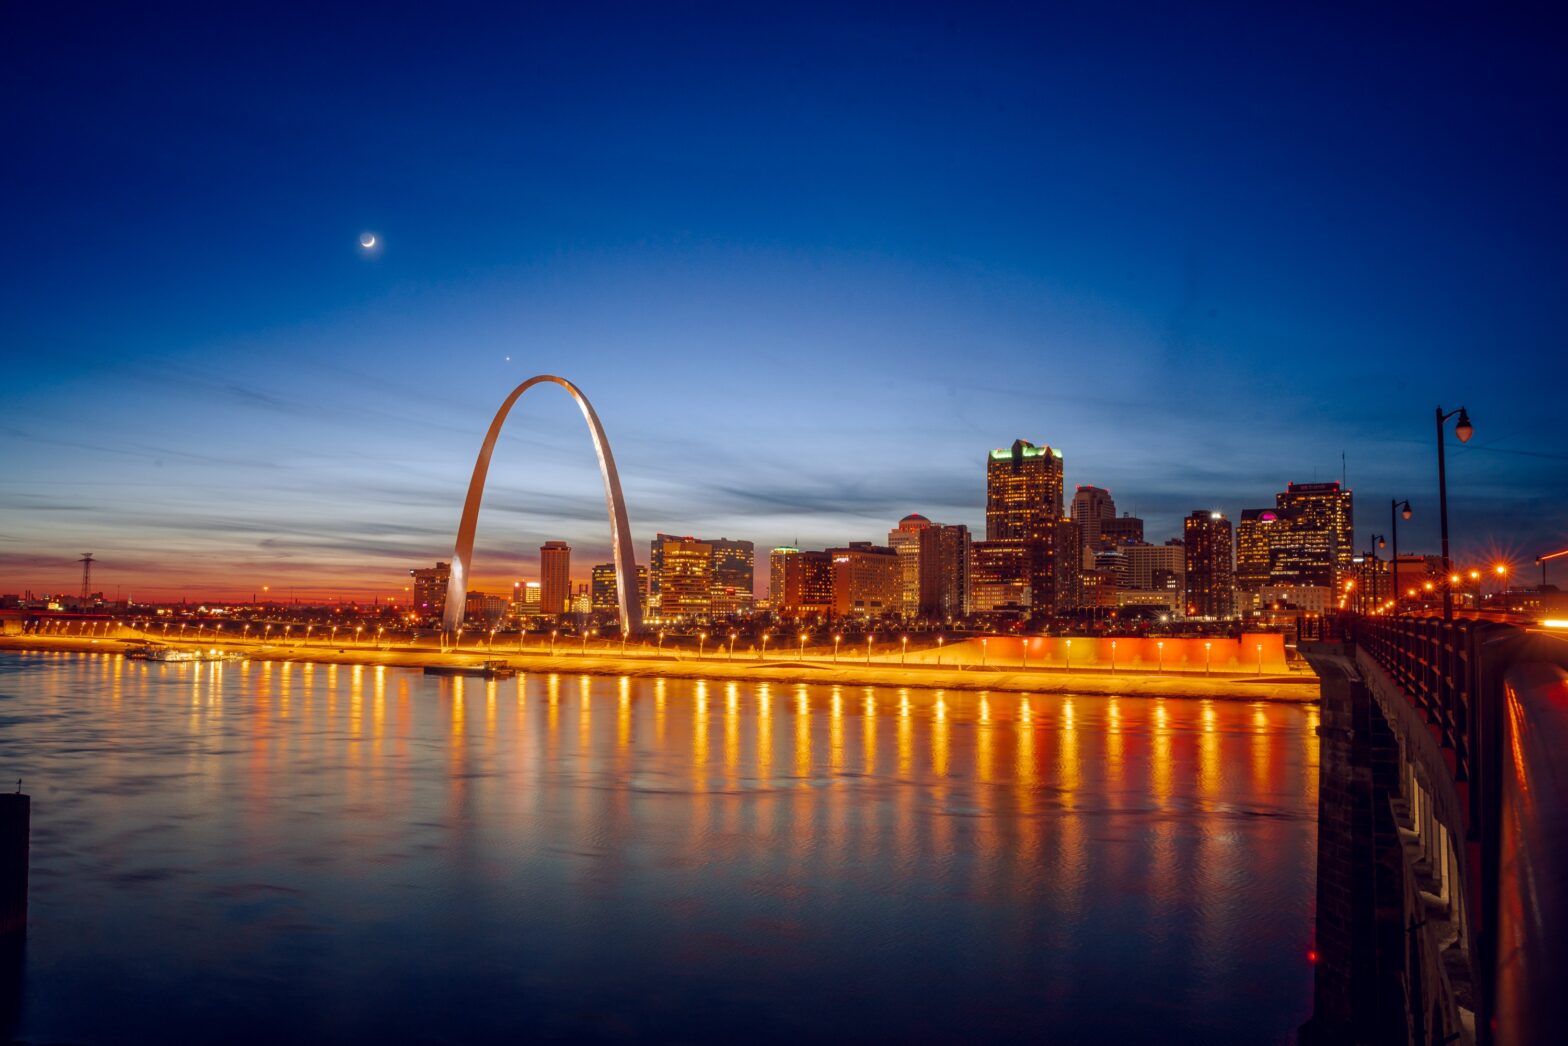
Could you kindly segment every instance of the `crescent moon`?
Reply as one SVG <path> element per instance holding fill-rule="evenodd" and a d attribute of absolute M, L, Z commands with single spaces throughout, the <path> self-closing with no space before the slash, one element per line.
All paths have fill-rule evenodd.
<path fill-rule="evenodd" d="M 374 234 L 365 234 L 360 239 L 361 246 L 367 249 L 374 247 L 376 245 L 377 239 Z"/>

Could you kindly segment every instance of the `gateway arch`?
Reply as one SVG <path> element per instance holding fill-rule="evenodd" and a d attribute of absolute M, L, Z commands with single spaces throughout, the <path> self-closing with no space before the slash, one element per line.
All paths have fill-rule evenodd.
<path fill-rule="evenodd" d="M 499 407 L 482 444 L 468 489 L 455 544 L 443 616 L 443 629 L 454 633 L 463 621 L 477 520 L 492 453 L 507 416 L 517 399 L 531 387 L 546 382 L 559 385 L 572 396 L 589 427 L 603 481 L 610 525 L 620 619 L 623 635 L 641 631 L 642 609 L 638 591 L 635 559 L 626 509 L 612 452 L 598 416 L 580 389 L 566 379 L 552 375 L 539 375 L 520 384 Z"/>

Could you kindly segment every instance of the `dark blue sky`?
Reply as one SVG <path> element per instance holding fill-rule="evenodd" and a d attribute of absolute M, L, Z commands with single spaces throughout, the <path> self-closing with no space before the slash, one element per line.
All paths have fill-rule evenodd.
<path fill-rule="evenodd" d="M 290 585 L 337 591 L 400 588 L 407 566 L 448 555 L 467 473 L 490 412 L 516 382 L 541 371 L 570 376 L 594 399 L 620 462 L 639 544 L 658 529 L 813 546 L 880 537 L 906 511 L 983 527 L 983 454 L 1020 436 L 1062 448 L 1071 484 L 1104 485 L 1162 541 L 1190 509 L 1266 506 L 1285 482 L 1337 479 L 1346 453 L 1360 539 L 1385 528 L 1389 497 L 1410 497 L 1417 511 L 1401 543 L 1435 551 L 1434 404 L 1470 407 L 1477 437 L 1449 455 L 1454 537 L 1463 554 L 1530 556 L 1568 543 L 1568 445 L 1561 416 L 1568 277 L 1565 30 L 1530 14 L 1283 15 L 1257 7 L 1058 13 L 1022 6 L 735 11 L 730 4 L 438 9 L 8 5 L 0 16 L 4 229 L 1 239 L 0 589 L 71 587 L 75 554 L 95 550 L 104 582 L 198 592 Z M 480 531 L 479 575 L 523 572 L 543 539 L 571 539 L 581 567 L 606 558 L 607 529 L 587 438 L 567 398 L 548 388 L 522 404 L 497 459 Z"/>

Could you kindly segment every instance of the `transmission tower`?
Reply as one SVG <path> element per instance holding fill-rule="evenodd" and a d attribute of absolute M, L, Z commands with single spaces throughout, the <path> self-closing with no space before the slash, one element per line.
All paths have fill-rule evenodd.
<path fill-rule="evenodd" d="M 93 554 L 89 552 L 83 554 L 79 561 L 82 565 L 82 578 L 80 596 L 80 604 L 85 605 L 90 598 L 91 566 L 94 561 Z"/>

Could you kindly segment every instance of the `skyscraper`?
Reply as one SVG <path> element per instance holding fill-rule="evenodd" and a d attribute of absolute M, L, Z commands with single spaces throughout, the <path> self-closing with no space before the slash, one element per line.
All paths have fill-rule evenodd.
<path fill-rule="evenodd" d="M 1071 506 L 1071 517 L 1079 531 L 1080 561 L 1085 568 L 1092 568 L 1093 554 L 1102 547 L 1102 534 L 1105 521 L 1115 518 L 1115 506 L 1109 491 L 1095 486 L 1080 485 L 1076 487 Z"/>
<path fill-rule="evenodd" d="M 986 545 L 994 542 L 1022 542 L 1022 561 L 1010 554 L 983 554 L 989 572 L 1013 561 L 1023 573 L 1017 579 L 999 578 L 986 584 L 1022 584 L 1026 590 L 1027 605 L 1036 611 L 1050 613 L 1056 609 L 1055 552 L 1057 541 L 1057 524 L 1063 513 L 1063 459 L 1060 451 L 1047 447 L 1038 447 L 1020 438 L 1009 448 L 991 450 L 987 463 L 987 516 Z"/>
<path fill-rule="evenodd" d="M 554 616 L 569 612 L 572 593 L 570 578 L 570 548 L 564 541 L 547 541 L 540 549 L 541 599 L 542 613 L 548 616 Z"/>
<path fill-rule="evenodd" d="M 898 554 L 890 547 L 873 545 L 869 542 L 852 542 L 848 547 L 827 549 L 833 563 L 833 595 L 834 613 L 840 616 L 879 617 L 885 614 L 898 612 L 902 604 L 902 573 Z"/>
<path fill-rule="evenodd" d="M 776 612 L 783 608 L 785 597 L 785 570 L 788 557 L 800 554 L 801 550 L 792 546 L 780 546 L 772 549 L 770 555 L 770 573 L 769 598 L 772 609 Z"/>
<path fill-rule="evenodd" d="M 888 546 L 894 549 L 900 559 L 901 577 L 901 591 L 900 612 L 906 617 L 912 617 L 919 613 L 921 608 L 921 533 L 933 525 L 928 518 L 919 514 L 911 514 L 904 517 L 888 536 Z"/>
<path fill-rule="evenodd" d="M 1328 583 L 1338 586 L 1351 569 L 1354 554 L 1353 521 L 1353 493 L 1337 482 L 1304 484 L 1288 483 L 1286 491 L 1276 495 L 1276 507 L 1279 513 L 1289 517 L 1301 551 L 1308 560 L 1326 556 L 1332 567 L 1333 574 Z"/>
<path fill-rule="evenodd" d="M 1234 602 L 1234 578 L 1232 560 L 1232 524 L 1220 512 L 1195 510 L 1184 520 L 1184 534 L 1187 614 L 1191 617 L 1220 619 L 1232 617 Z"/>

